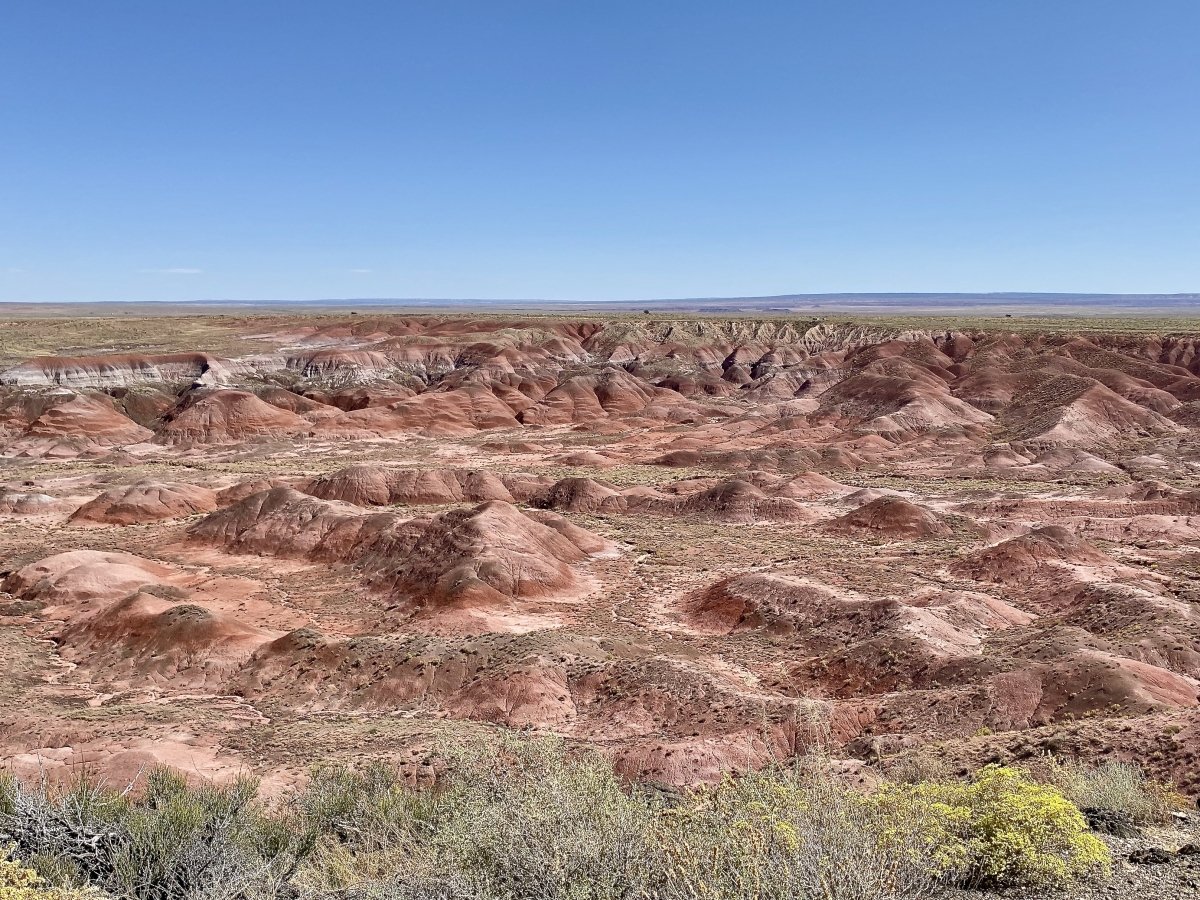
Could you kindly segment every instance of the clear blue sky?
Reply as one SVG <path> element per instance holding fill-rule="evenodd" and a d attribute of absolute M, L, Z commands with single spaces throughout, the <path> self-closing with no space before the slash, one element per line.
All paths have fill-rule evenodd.
<path fill-rule="evenodd" d="M 650 298 L 832 291 L 1200 291 L 1200 3 L 1195 0 L 837 0 L 774 2 L 351 0 L 5 0 L 0 25 L 0 300 L 305 299 L 336 297 Z"/>

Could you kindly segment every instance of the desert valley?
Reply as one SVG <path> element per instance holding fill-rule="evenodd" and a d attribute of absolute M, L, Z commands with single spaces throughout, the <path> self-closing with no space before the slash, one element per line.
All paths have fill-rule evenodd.
<path fill-rule="evenodd" d="M 427 747 L 445 733 L 553 733 L 606 754 L 622 775 L 678 789 L 822 747 L 851 778 L 935 759 L 955 773 L 1047 755 L 1132 760 L 1194 796 L 1200 785 L 1200 340 L 1154 325 L 905 322 L 649 315 L 355 315 L 347 312 L 5 321 L 0 378 L 1 638 L 7 676 L 0 685 L 0 754 L 17 774 L 59 777 L 86 769 L 124 780 L 162 762 L 204 780 L 256 773 L 268 791 L 289 787 L 316 761 L 394 760 L 414 784 L 433 778 Z"/>

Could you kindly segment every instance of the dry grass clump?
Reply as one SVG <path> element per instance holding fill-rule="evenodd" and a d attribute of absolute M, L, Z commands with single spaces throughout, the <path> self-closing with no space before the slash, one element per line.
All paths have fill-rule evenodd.
<path fill-rule="evenodd" d="M 316 769 L 309 784 L 269 809 L 256 801 L 253 782 L 191 787 L 169 771 L 152 772 L 143 792 L 118 792 L 85 780 L 64 789 L 0 781 L 0 837 L 13 843 L 22 868 L 45 880 L 24 887 L 87 885 L 132 900 L 270 900 L 283 897 L 352 900 L 810 900 L 922 900 L 956 885 L 983 887 L 1062 885 L 1103 873 L 1109 861 L 1104 845 L 1088 833 L 1079 809 L 1056 789 L 1012 768 L 988 767 L 970 781 L 889 782 L 867 793 L 840 782 L 819 758 L 736 777 L 677 796 L 625 784 L 598 753 L 569 753 L 560 740 L 523 740 L 510 736 L 486 744 L 440 750 L 446 773 L 435 789 L 410 789 L 395 769 L 379 763 L 357 770 L 332 766 Z M 40 895 L 14 895 L 0 900 L 46 900 Z"/>
<path fill-rule="evenodd" d="M 451 762 L 453 774 L 441 799 L 442 814 L 433 844 L 452 868 L 476 876 L 486 895 L 547 900 L 566 897 L 579 900 L 644 897 L 656 862 L 656 850 L 650 838 L 653 807 L 638 791 L 628 792 L 614 774 L 609 760 L 595 753 L 569 757 L 558 739 L 528 743 L 504 742 L 483 753 L 460 753 Z"/>
<path fill-rule="evenodd" d="M 446 748 L 449 773 L 438 792 L 419 792 L 404 788 L 393 773 L 377 766 L 360 775 L 333 769 L 320 771 L 296 802 L 308 822 L 324 834 L 300 878 L 309 890 L 320 891 L 355 890 L 389 896 L 438 896 L 437 892 L 454 886 L 457 896 L 528 898 L 534 900 L 644 897 L 655 862 L 649 836 L 653 808 L 638 792 L 627 792 L 605 758 L 595 754 L 568 756 L 559 740 L 527 741 L 508 738 L 485 747 Z"/>
<path fill-rule="evenodd" d="M 1170 788 L 1151 779 L 1136 765 L 1118 761 L 1106 761 L 1094 766 L 1077 763 L 1050 761 L 1048 768 L 1048 779 L 1064 793 L 1076 806 L 1086 810 L 1101 810 L 1123 814 L 1135 825 L 1159 824 L 1168 821 L 1174 804 Z"/>
<path fill-rule="evenodd" d="M 906 784 L 913 784 L 936 781 L 947 781 L 952 779 L 952 767 L 943 757 L 929 753 L 918 752 L 906 756 L 883 760 L 881 767 L 885 778 L 889 781 Z"/>
<path fill-rule="evenodd" d="M 831 900 L 914 900 L 939 894 L 941 885 L 937 863 L 921 832 L 904 821 L 903 803 L 884 805 L 839 783 L 820 768 L 775 770 L 727 779 L 714 788 L 695 792 L 680 806 L 666 813 L 655 826 L 664 861 L 659 896 L 677 898 L 720 898 L 752 900 L 759 898 L 819 898 Z"/>
<path fill-rule="evenodd" d="M 359 772 L 340 766 L 323 766 L 315 769 L 307 789 L 290 799 L 296 813 L 319 838 L 297 878 L 309 892 L 337 891 L 383 882 L 418 866 L 422 848 L 432 830 L 432 797 L 405 787 L 395 768 L 376 762 Z"/>

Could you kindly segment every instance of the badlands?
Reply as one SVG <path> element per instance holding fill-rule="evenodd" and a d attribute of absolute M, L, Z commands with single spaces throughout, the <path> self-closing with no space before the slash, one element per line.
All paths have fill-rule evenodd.
<path fill-rule="evenodd" d="M 550 732 L 609 753 L 622 773 L 669 785 L 695 784 L 822 746 L 851 770 L 936 758 L 957 771 L 1047 754 L 1134 760 L 1195 796 L 1200 782 L 1200 338 L 1153 323 L 889 320 L 463 314 L 357 315 L 342 312 L 9 320 L 0 331 L 0 758 L 17 772 L 68 775 L 85 768 L 125 779 L 160 761 L 207 778 L 250 771 L 285 787 L 317 760 L 394 759 L 416 780 L 429 777 L 422 749 L 447 732 Z"/>

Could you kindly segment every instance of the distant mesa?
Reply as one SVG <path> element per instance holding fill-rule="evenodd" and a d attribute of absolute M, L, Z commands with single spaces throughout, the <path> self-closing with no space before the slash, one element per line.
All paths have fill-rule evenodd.
<path fill-rule="evenodd" d="M 6 456 L 73 458 L 154 440 L 169 447 L 223 447 L 283 440 L 344 443 L 428 438 L 457 439 L 488 431 L 508 432 L 483 445 L 498 452 L 538 454 L 544 449 L 522 436 L 564 430 L 606 438 L 646 429 L 638 461 L 739 472 L 862 471 L 910 460 L 983 469 L 1035 479 L 1062 473 L 1118 474 L 1122 457 L 1161 471 L 1164 447 L 1134 448 L 1138 442 L 1171 444 L 1187 434 L 1200 396 L 1196 341 L 1177 336 L 1033 334 L 969 329 L 948 332 L 831 321 L 748 321 L 662 317 L 596 320 L 501 317 L 493 320 L 359 315 L 353 321 L 279 326 L 245 338 L 261 343 L 263 351 L 229 359 L 206 352 L 35 357 L 0 372 L 0 443 Z M 634 457 L 626 447 L 567 450 L 556 437 L 562 465 L 604 468 Z"/>
<path fill-rule="evenodd" d="M 9 369 L 0 375 L 0 384 L 17 385 L 51 385 L 75 388 L 102 388 L 148 382 L 190 382 L 223 370 L 226 363 L 202 353 L 178 353 L 161 355 L 115 354 L 79 357 L 59 356 L 34 358 Z"/>

